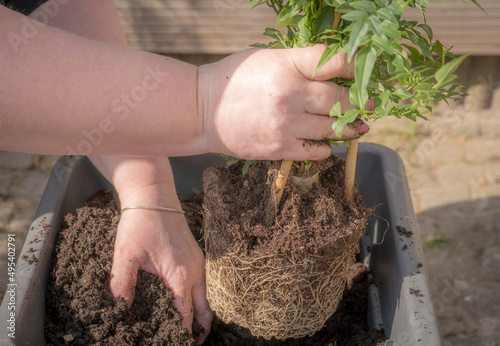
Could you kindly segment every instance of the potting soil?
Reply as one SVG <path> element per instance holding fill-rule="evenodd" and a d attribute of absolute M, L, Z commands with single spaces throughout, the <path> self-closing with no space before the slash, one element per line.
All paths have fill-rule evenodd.
<path fill-rule="evenodd" d="M 70 344 L 75 345 L 149 345 L 153 344 L 172 345 L 192 345 L 194 341 L 181 323 L 182 318 L 172 305 L 172 293 L 157 276 L 141 271 L 138 276 L 135 302 L 129 310 L 121 298 L 114 304 L 109 287 L 113 247 L 119 216 L 118 204 L 107 191 L 100 193 L 73 215 L 67 215 L 57 240 L 48 286 L 46 313 L 46 341 L 48 345 Z M 366 269 L 358 263 L 350 268 L 346 290 L 336 312 L 326 323 L 324 328 L 310 337 L 280 341 L 255 338 L 246 330 L 223 323 L 216 318 L 212 324 L 212 329 L 204 345 L 373 345 L 383 345 L 384 337 L 382 332 L 369 330 L 366 322 L 368 285 Z M 201 234 L 202 220 L 201 209 L 202 193 L 198 193 L 192 200 L 181 199 L 189 225 L 199 243 L 203 246 Z"/>
<path fill-rule="evenodd" d="M 129 310 L 121 297 L 114 305 L 109 285 L 114 241 L 120 216 L 116 202 L 108 191 L 98 194 L 82 208 L 78 209 L 75 215 L 67 215 L 58 237 L 53 257 L 47 292 L 46 319 L 46 344 L 97 345 L 193 345 L 194 340 L 186 328 L 181 325 L 182 317 L 172 304 L 173 295 L 158 276 L 143 271 L 139 272 L 133 305 Z"/>

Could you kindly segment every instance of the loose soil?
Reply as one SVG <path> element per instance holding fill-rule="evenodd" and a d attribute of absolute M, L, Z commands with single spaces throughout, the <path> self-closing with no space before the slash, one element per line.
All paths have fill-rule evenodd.
<path fill-rule="evenodd" d="M 131 309 L 127 309 L 124 301 L 120 299 L 114 304 L 109 288 L 109 277 L 111 268 L 114 239 L 119 219 L 118 203 L 107 190 L 98 194 L 83 207 L 77 210 L 75 215 L 67 215 L 57 240 L 48 286 L 46 314 L 46 344 L 99 345 L 121 345 L 125 344 L 148 345 L 154 344 L 175 345 L 192 345 L 195 340 L 181 324 L 182 318 L 172 305 L 172 293 L 157 276 L 141 271 L 138 277 L 135 301 Z M 358 263 L 350 268 L 347 286 L 336 312 L 326 323 L 324 328 L 310 337 L 281 341 L 256 338 L 241 328 L 225 324 L 216 318 L 212 324 L 212 329 L 204 345 L 383 345 L 384 337 L 381 331 L 369 331 L 366 320 L 367 312 L 368 281 L 365 267 Z M 189 225 L 201 247 L 204 241 L 201 231 L 203 219 L 201 211 L 203 195 L 200 191 L 192 200 L 181 199 Z"/>
<path fill-rule="evenodd" d="M 120 218 L 118 204 L 111 196 L 110 192 L 106 191 L 98 194 L 82 208 L 78 209 L 75 215 L 70 214 L 65 217 L 64 224 L 57 238 L 48 285 L 46 312 L 46 340 L 48 344 L 58 345 L 68 342 L 73 345 L 192 345 L 194 340 L 186 328 L 181 326 L 182 316 L 176 311 L 171 302 L 173 297 L 172 292 L 166 288 L 159 277 L 143 271 L 139 272 L 134 303 L 130 310 L 126 306 L 125 301 L 120 298 L 115 305 L 109 287 L 113 248 L 117 227 Z"/>

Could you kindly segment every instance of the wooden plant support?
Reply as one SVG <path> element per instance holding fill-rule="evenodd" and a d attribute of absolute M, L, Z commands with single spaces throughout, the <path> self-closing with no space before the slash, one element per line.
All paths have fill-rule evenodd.
<path fill-rule="evenodd" d="M 357 159 L 358 143 L 358 139 L 348 140 L 349 146 L 347 150 L 347 154 L 345 164 L 344 192 L 345 198 L 345 202 L 348 204 L 353 200 L 355 174 Z"/>
<path fill-rule="evenodd" d="M 267 223 L 269 223 L 275 218 L 282 196 L 293 162 L 290 160 L 283 160 L 280 167 L 278 174 L 274 184 L 274 189 L 272 194 L 270 203 L 271 207 L 271 211 L 269 219 Z M 358 140 L 354 139 L 355 140 L 349 140 L 349 148 L 347 152 L 345 176 L 345 195 L 346 203 L 348 203 L 352 200 L 356 163 Z M 331 29 L 335 30 L 340 23 L 341 17 L 341 13 L 336 11 L 334 17 Z"/>

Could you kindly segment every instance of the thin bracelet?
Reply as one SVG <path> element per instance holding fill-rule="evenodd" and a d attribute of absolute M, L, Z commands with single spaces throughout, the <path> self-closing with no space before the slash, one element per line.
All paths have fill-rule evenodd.
<path fill-rule="evenodd" d="M 185 211 L 182 210 L 163 207 L 159 207 L 141 206 L 130 206 L 122 209 L 121 212 L 122 212 L 128 209 L 143 209 L 147 210 L 164 211 L 172 212 L 177 213 L 185 214 Z"/>

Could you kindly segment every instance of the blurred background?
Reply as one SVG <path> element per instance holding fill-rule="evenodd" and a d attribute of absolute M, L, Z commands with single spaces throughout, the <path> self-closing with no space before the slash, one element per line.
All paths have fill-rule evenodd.
<path fill-rule="evenodd" d="M 459 82 L 469 94 L 463 101 L 450 104 L 438 104 L 427 122 L 385 119 L 371 125 L 371 131 L 361 140 L 385 145 L 398 152 L 404 161 L 425 253 L 433 301 L 446 345 L 500 345 L 500 225 L 500 0 L 479 0 L 487 15 L 469 1 L 467 6 L 460 1 L 445 0 L 442 5 L 436 0 L 432 0 L 427 13 L 427 21 L 434 31 L 434 36 L 458 54 L 472 53 L 458 71 Z M 198 65 L 219 60 L 256 42 L 267 43 L 266 37 L 262 36 L 264 29 L 275 24 L 275 14 L 264 5 L 250 11 L 251 6 L 247 0 L 212 0 L 208 1 L 164 0 L 115 0 L 129 44 L 134 48 L 167 55 Z M 5 292 L 7 275 L 7 234 L 16 234 L 16 248 L 19 253 L 57 156 L 45 156 L 0 151 L 0 299 Z M 408 13 L 408 19 L 421 19 L 417 12 Z"/>

